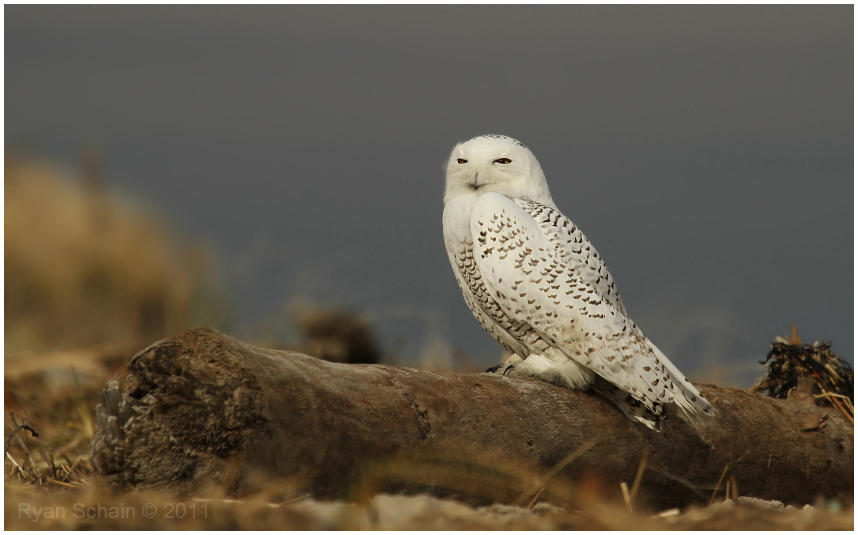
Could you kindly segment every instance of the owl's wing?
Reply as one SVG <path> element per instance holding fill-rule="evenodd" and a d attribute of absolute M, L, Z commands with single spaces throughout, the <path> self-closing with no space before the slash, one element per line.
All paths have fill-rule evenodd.
<path fill-rule="evenodd" d="M 650 342 L 624 311 L 606 270 L 590 244 L 584 239 L 576 245 L 574 231 L 570 243 L 561 228 L 572 224 L 558 210 L 552 209 L 551 216 L 565 220 L 562 225 L 559 219 L 539 222 L 513 200 L 497 193 L 486 193 L 480 197 L 471 215 L 471 227 L 475 261 L 489 292 L 509 317 L 529 324 L 541 337 L 577 363 L 590 369 L 631 396 L 657 415 L 662 413 L 664 404 L 676 404 L 686 418 L 694 422 L 699 412 L 708 413 L 713 409 L 692 384 Z"/>
<path fill-rule="evenodd" d="M 613 307 L 624 313 L 625 309 L 613 278 L 598 253 L 581 230 L 556 208 L 525 199 L 515 199 L 514 202 L 526 212 L 537 224 L 544 235 L 553 246 L 560 260 L 570 268 L 574 268 L 583 283 L 596 291 Z"/>

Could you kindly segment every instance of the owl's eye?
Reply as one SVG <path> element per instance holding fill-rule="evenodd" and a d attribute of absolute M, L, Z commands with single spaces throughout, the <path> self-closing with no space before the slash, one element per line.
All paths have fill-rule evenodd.
<path fill-rule="evenodd" d="M 508 164 L 512 162 L 511 161 L 509 158 L 501 158 L 494 160 L 494 163 L 504 164 Z"/>
<path fill-rule="evenodd" d="M 467 163 L 468 160 L 462 158 L 458 158 L 457 160 L 458 164 L 462 164 Z"/>

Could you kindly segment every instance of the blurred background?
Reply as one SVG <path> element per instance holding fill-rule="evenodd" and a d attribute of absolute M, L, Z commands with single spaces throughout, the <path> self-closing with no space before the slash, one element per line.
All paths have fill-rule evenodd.
<path fill-rule="evenodd" d="M 342 338 L 354 341 L 371 360 L 439 368 L 479 369 L 499 361 L 502 351 L 467 310 L 449 267 L 441 236 L 443 165 L 454 143 L 487 132 L 518 137 L 539 157 L 558 206 L 585 232 L 608 263 L 632 317 L 675 363 L 693 378 L 746 387 L 760 374 L 769 343 L 795 325 L 804 340 L 829 339 L 842 357 L 853 359 L 853 65 L 852 6 L 14 6 L 5 7 L 5 349 L 7 366 L 25 367 L 30 355 L 58 355 L 73 363 L 80 348 L 113 347 L 119 363 L 133 350 L 192 325 L 206 324 L 251 341 L 342 355 Z"/>

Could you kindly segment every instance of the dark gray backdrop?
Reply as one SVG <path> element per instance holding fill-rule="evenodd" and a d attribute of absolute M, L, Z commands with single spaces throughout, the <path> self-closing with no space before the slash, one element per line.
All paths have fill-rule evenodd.
<path fill-rule="evenodd" d="M 540 158 L 558 205 L 589 235 L 612 270 L 631 315 L 680 367 L 701 377 L 712 365 L 733 370 L 736 382 L 748 382 L 772 338 L 796 323 L 803 337 L 832 339 L 838 352 L 852 358 L 853 239 L 852 6 L 273 6 L 251 7 L 217 6 L 15 6 L 5 7 L 6 143 L 71 163 L 90 145 L 103 148 L 111 186 L 156 204 L 184 232 L 214 243 L 237 308 L 236 331 L 249 328 L 293 299 L 351 305 L 373 317 L 386 345 L 411 357 L 457 346 L 487 365 L 500 351 L 467 311 L 448 265 L 441 238 L 442 163 L 454 143 L 480 133 L 500 132 L 523 140 Z"/>

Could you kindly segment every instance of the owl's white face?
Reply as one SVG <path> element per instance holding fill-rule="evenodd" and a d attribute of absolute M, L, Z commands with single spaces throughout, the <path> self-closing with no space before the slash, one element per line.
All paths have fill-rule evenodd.
<path fill-rule="evenodd" d="M 553 205 L 546 181 L 538 161 L 530 150 L 514 139 L 505 136 L 487 135 L 473 138 L 454 147 L 447 162 L 446 175 L 445 203 L 454 198 L 464 195 L 476 196 L 488 192 L 497 192 L 512 198 L 524 198 Z"/>

